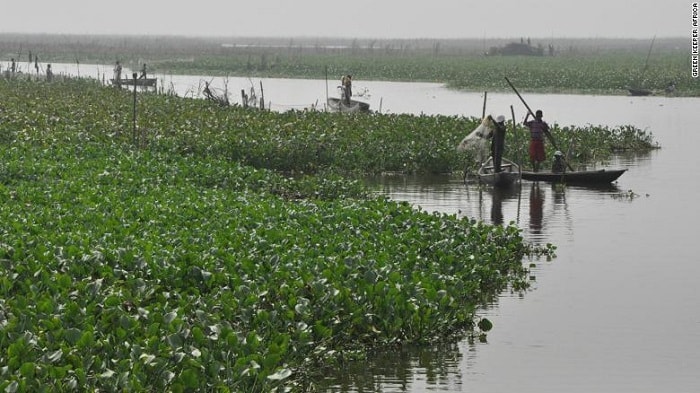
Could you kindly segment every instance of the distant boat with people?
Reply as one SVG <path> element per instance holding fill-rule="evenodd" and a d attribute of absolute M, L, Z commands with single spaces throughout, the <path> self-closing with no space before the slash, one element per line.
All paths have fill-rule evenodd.
<path fill-rule="evenodd" d="M 151 87 L 155 88 L 157 85 L 157 78 L 140 78 L 135 79 L 131 78 L 132 79 L 126 78 L 122 78 L 118 79 L 109 79 L 113 86 L 130 86 L 147 87 Z"/>
<path fill-rule="evenodd" d="M 348 103 L 347 101 L 342 99 L 333 97 L 329 97 L 327 100 L 328 106 L 331 111 L 344 112 L 361 112 L 370 113 L 370 104 L 365 102 L 350 99 Z"/>

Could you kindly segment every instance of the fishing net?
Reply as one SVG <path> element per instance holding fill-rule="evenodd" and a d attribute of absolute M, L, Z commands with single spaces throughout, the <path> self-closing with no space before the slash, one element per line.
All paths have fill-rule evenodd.
<path fill-rule="evenodd" d="M 490 115 L 482 120 L 481 124 L 465 137 L 462 140 L 457 147 L 457 150 L 463 152 L 470 152 L 474 154 L 475 158 L 479 162 L 481 162 L 490 155 L 490 139 L 494 130 L 493 120 Z"/>

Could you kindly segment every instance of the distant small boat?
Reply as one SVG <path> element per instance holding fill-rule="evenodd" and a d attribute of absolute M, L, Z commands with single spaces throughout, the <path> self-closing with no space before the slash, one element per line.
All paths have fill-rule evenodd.
<path fill-rule="evenodd" d="M 613 170 L 607 169 L 600 170 L 578 171 L 558 173 L 548 172 L 536 172 L 522 171 L 522 180 L 539 181 L 558 183 L 590 185 L 595 184 L 608 184 L 613 182 L 619 178 L 627 169 L 617 169 Z"/>
<path fill-rule="evenodd" d="M 520 166 L 509 160 L 504 158 L 502 160 L 500 172 L 495 172 L 495 169 L 493 165 L 493 158 L 489 157 L 480 167 L 477 173 L 480 182 L 491 185 L 495 187 L 508 187 L 520 180 L 521 176 Z"/>
<path fill-rule="evenodd" d="M 653 91 L 647 89 L 639 88 L 628 88 L 627 90 L 631 96 L 648 96 L 653 94 Z"/>
<path fill-rule="evenodd" d="M 112 85 L 121 86 L 134 86 L 134 85 L 142 87 L 156 87 L 157 83 L 157 78 L 146 78 L 134 79 L 125 78 L 117 80 L 111 78 Z"/>
<path fill-rule="evenodd" d="M 369 103 L 367 103 L 355 100 L 352 100 L 348 103 L 343 100 L 336 98 L 331 97 L 327 100 L 329 108 L 333 111 L 342 112 L 370 112 L 370 107 Z"/>

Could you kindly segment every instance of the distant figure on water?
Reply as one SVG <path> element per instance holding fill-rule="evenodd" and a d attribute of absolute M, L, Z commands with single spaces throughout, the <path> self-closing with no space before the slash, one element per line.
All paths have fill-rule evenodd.
<path fill-rule="evenodd" d="M 670 81 L 667 85 L 665 89 L 665 91 L 667 94 L 671 94 L 675 92 L 676 88 L 675 83 L 674 81 Z"/>
<path fill-rule="evenodd" d="M 48 65 L 47 63 L 46 74 L 46 80 L 49 82 L 51 82 L 53 78 L 53 74 L 50 62 Z"/>
<path fill-rule="evenodd" d="M 505 135 L 506 131 L 505 120 L 505 116 L 499 114 L 494 121 L 495 129 L 492 136 L 491 147 L 491 155 L 493 159 L 494 172 L 502 172 L 501 165 L 502 159 L 505 143 Z"/>
<path fill-rule="evenodd" d="M 11 73 L 13 73 L 13 74 L 17 71 L 15 59 L 13 58 L 11 58 Z"/>
<path fill-rule="evenodd" d="M 144 63 L 141 70 L 141 75 L 140 73 L 139 79 L 146 79 L 147 75 L 147 68 L 146 63 Z"/>
<path fill-rule="evenodd" d="M 342 97 L 346 104 L 349 104 L 351 99 L 352 93 L 352 75 L 349 74 L 342 77 L 341 82 L 343 97 Z"/>
<path fill-rule="evenodd" d="M 545 155 L 544 140 L 545 135 L 549 135 L 549 127 L 547 123 L 542 120 L 543 114 L 542 110 L 537 110 L 535 114 L 535 119 L 528 121 L 530 115 L 529 111 L 525 118 L 524 124 L 530 131 L 529 156 L 534 172 L 538 172 L 541 162 L 545 161 L 546 157 Z"/>
<path fill-rule="evenodd" d="M 566 170 L 566 164 L 565 162 L 563 153 L 560 151 L 556 151 L 554 154 L 554 159 L 552 163 L 551 173 L 564 173 Z"/>
<path fill-rule="evenodd" d="M 119 84 L 121 79 L 122 67 L 120 63 L 120 61 L 117 61 L 114 69 L 114 73 L 113 78 L 115 83 L 118 84 Z"/>

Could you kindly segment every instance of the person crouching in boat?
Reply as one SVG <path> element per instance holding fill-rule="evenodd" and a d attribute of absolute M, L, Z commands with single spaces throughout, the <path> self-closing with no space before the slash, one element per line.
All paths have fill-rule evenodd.
<path fill-rule="evenodd" d="M 566 164 L 564 160 L 564 156 L 562 152 L 557 150 L 554 154 L 554 159 L 552 163 L 551 173 L 564 173 L 566 170 Z"/>
<path fill-rule="evenodd" d="M 546 158 L 545 154 L 544 141 L 545 134 L 549 134 L 549 127 L 547 123 L 542 120 L 543 114 L 542 110 L 537 110 L 535 114 L 535 119 L 528 121 L 531 112 L 528 112 L 523 123 L 530 131 L 529 156 L 534 172 L 538 172 L 541 161 L 542 163 Z"/>

